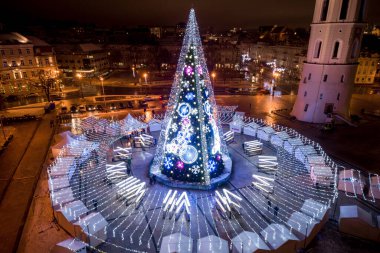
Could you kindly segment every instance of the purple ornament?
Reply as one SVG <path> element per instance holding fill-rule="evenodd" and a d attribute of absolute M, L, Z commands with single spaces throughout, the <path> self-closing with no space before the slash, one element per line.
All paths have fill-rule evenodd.
<path fill-rule="evenodd" d="M 185 117 L 187 118 L 183 118 L 182 120 L 182 124 L 186 126 L 190 124 L 190 122 L 189 118 Z"/>
<path fill-rule="evenodd" d="M 216 157 L 216 160 L 219 161 L 221 160 L 221 155 L 218 154 Z"/>
<path fill-rule="evenodd" d="M 203 71 L 201 66 L 198 66 L 198 74 L 201 75 L 203 74 Z"/>
<path fill-rule="evenodd" d="M 191 75 L 192 71 L 193 70 L 191 66 L 187 66 L 185 69 L 185 72 L 187 75 Z"/>
<path fill-rule="evenodd" d="M 181 161 L 177 161 L 176 166 L 178 169 L 182 170 L 184 167 L 184 163 Z"/>

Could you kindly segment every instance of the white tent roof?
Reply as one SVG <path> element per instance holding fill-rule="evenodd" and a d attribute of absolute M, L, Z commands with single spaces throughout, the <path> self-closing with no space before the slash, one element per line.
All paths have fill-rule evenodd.
<path fill-rule="evenodd" d="M 124 129 L 127 131 L 133 131 L 139 129 L 144 128 L 148 127 L 146 126 L 148 125 L 136 119 L 130 114 L 129 113 L 123 121 L 122 121 L 124 125 Z"/>
<path fill-rule="evenodd" d="M 56 244 L 56 246 L 58 246 L 63 248 L 68 249 L 72 252 L 77 252 L 77 251 L 82 249 L 87 246 L 87 244 L 80 240 L 72 238 L 70 238 L 68 239 L 63 241 Z M 53 248 L 53 251 L 51 252 L 56 252 Z M 61 252 L 62 251 L 57 251 L 57 252 Z"/>
<path fill-rule="evenodd" d="M 149 125 L 156 124 L 160 124 L 160 126 L 162 122 L 161 121 L 161 120 L 154 118 L 152 119 L 148 122 Z"/>
<path fill-rule="evenodd" d="M 266 240 L 274 249 L 277 249 L 290 240 L 298 241 L 299 239 L 288 230 L 284 225 L 276 224 L 270 224 L 260 233 Z"/>
<path fill-rule="evenodd" d="M 346 218 L 357 218 L 363 221 L 371 226 L 374 226 L 374 224 L 372 220 L 372 216 L 371 213 L 368 212 L 361 208 L 356 205 L 353 205 L 349 206 L 340 206 L 340 214 L 339 219 Z"/>
<path fill-rule="evenodd" d="M 89 211 L 82 201 L 78 200 L 68 203 L 58 210 L 67 220 L 67 221 L 71 222 L 76 220 L 82 215 L 88 212 Z"/>
<path fill-rule="evenodd" d="M 307 156 L 307 160 L 309 164 L 315 164 L 324 165 L 325 163 L 325 158 L 324 160 L 323 156 L 312 154 L 314 155 L 309 155 Z"/>
<path fill-rule="evenodd" d="M 258 124 L 254 122 L 251 122 L 247 124 L 243 127 L 247 127 L 255 129 L 260 128 L 260 124 L 259 126 Z"/>
<path fill-rule="evenodd" d="M 69 171 L 70 166 L 72 166 L 75 158 L 73 157 L 58 157 L 56 160 L 55 164 L 50 168 L 50 176 L 54 177 L 59 176 L 67 175 Z"/>
<path fill-rule="evenodd" d="M 67 176 L 65 175 L 63 176 L 58 177 L 54 178 L 51 178 L 49 183 L 50 189 L 51 190 L 55 190 L 65 188 L 70 186 L 70 184 Z"/>
<path fill-rule="evenodd" d="M 292 146 L 297 146 L 304 145 L 301 139 L 299 138 L 290 138 L 285 141 L 287 142 Z"/>
<path fill-rule="evenodd" d="M 73 201 L 74 199 L 73 193 L 70 187 L 60 190 L 56 191 L 52 190 L 51 197 L 53 204 L 54 205 L 67 203 Z"/>
<path fill-rule="evenodd" d="M 317 225 L 317 222 L 310 217 L 300 212 L 296 211 L 290 216 L 287 222 L 287 224 L 295 230 L 306 236 L 309 236 L 311 233 L 315 225 Z"/>
<path fill-rule="evenodd" d="M 231 240 L 237 252 L 242 253 L 242 252 L 247 253 L 255 252 L 259 250 L 270 250 L 269 248 L 257 233 L 250 232 L 248 231 L 244 231 L 235 237 Z"/>
<path fill-rule="evenodd" d="M 284 140 L 289 139 L 290 137 L 287 132 L 283 131 L 279 132 L 276 132 L 275 135 L 281 139 Z"/>
<path fill-rule="evenodd" d="M 300 146 L 296 148 L 296 152 L 301 152 L 304 156 L 317 154 L 317 153 L 313 146 L 309 145 L 304 145 Z"/>
<path fill-rule="evenodd" d="M 270 134 L 275 133 L 275 131 L 272 127 L 266 126 L 267 127 L 263 127 L 259 130 L 266 132 L 264 133 Z"/>
<path fill-rule="evenodd" d="M 227 241 L 221 238 L 214 235 L 211 235 L 198 239 L 197 244 L 197 252 L 210 252 L 225 253 L 229 253 L 229 250 Z"/>
<path fill-rule="evenodd" d="M 160 253 L 176 253 L 174 252 L 183 253 L 192 253 L 193 245 L 193 241 L 191 238 L 180 233 L 176 233 L 163 237 L 160 250 Z"/>
<path fill-rule="evenodd" d="M 81 227 L 83 231 L 90 234 L 94 234 L 99 231 L 103 229 L 108 225 L 108 223 L 101 214 L 97 212 L 94 212 L 84 217 L 79 221 L 74 224 Z"/>
<path fill-rule="evenodd" d="M 304 202 L 304 203 L 300 210 L 301 211 L 306 214 L 312 217 L 322 220 L 328 209 L 328 206 L 325 205 L 319 202 L 312 199 L 306 199 Z"/>

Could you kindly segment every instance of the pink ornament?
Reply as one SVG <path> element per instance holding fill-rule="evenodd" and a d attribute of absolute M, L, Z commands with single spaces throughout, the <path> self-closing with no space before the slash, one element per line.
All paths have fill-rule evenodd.
<path fill-rule="evenodd" d="M 188 75 L 191 75 L 192 71 L 192 67 L 191 66 L 187 66 L 185 69 L 185 73 Z"/>
<path fill-rule="evenodd" d="M 190 124 L 190 122 L 189 118 L 185 118 L 182 120 L 182 124 L 186 126 Z"/>
<path fill-rule="evenodd" d="M 203 71 L 201 66 L 198 66 L 198 74 L 201 75 L 203 74 Z"/>
<path fill-rule="evenodd" d="M 177 161 L 176 166 L 178 169 L 182 170 L 184 167 L 184 163 L 181 161 Z"/>

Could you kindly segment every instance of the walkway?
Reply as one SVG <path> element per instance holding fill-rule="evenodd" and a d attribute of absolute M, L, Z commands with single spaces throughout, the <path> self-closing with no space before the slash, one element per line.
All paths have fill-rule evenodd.
<path fill-rule="evenodd" d="M 31 204 L 34 191 L 39 178 L 40 172 L 48 151 L 54 128 L 50 128 L 50 120 L 55 118 L 55 114 L 47 114 L 39 121 L 29 122 L 16 126 L 16 130 L 14 134 L 14 139 L 0 158 L 0 230 L 0 252 L 16 252 L 27 215 Z"/>

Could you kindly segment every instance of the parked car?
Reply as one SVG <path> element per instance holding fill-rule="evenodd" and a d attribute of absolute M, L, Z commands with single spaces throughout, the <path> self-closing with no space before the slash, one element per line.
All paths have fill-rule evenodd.
<path fill-rule="evenodd" d="M 85 113 L 86 111 L 86 107 L 83 105 L 79 105 L 79 107 L 78 111 L 81 113 Z"/>
<path fill-rule="evenodd" d="M 132 101 L 128 101 L 127 104 L 127 108 L 133 108 L 133 104 Z"/>
<path fill-rule="evenodd" d="M 30 98 L 34 97 L 38 97 L 40 95 L 37 93 L 30 93 L 25 96 L 25 97 Z"/>
<path fill-rule="evenodd" d="M 86 105 L 86 110 L 89 111 L 95 111 L 95 109 L 96 109 L 94 105 Z"/>
<path fill-rule="evenodd" d="M 55 100 L 56 101 L 64 99 L 62 96 L 57 95 L 53 94 L 54 95 L 50 95 L 50 100 L 54 101 Z"/>
<path fill-rule="evenodd" d="M 78 111 L 77 106 L 73 105 L 70 107 L 71 114 L 72 113 L 77 113 Z"/>
<path fill-rule="evenodd" d="M 61 107 L 61 113 L 64 114 L 68 112 L 68 110 L 66 106 L 62 106 L 64 107 Z"/>
<path fill-rule="evenodd" d="M 103 106 L 99 104 L 99 105 L 96 106 L 96 110 L 99 111 L 103 111 L 104 110 Z"/>
<path fill-rule="evenodd" d="M 110 106 L 110 110 L 116 110 L 117 109 L 114 103 L 113 102 Z"/>

